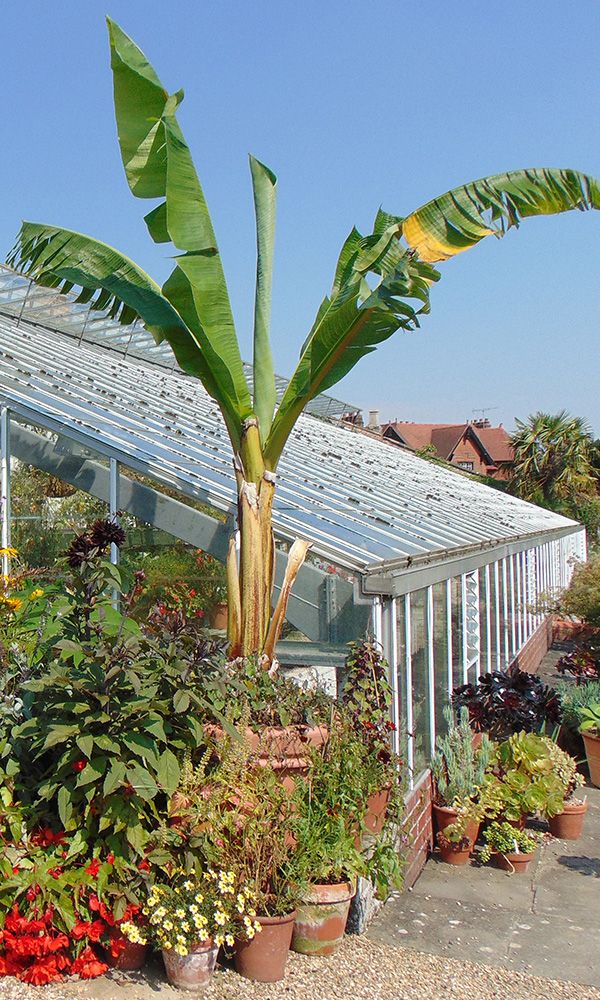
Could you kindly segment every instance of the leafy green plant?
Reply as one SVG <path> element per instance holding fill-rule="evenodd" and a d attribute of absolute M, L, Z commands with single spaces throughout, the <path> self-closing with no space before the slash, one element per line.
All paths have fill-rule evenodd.
<path fill-rule="evenodd" d="M 235 456 L 240 537 L 240 563 L 232 537 L 228 563 L 229 632 L 232 656 L 260 655 L 268 669 L 273 660 L 291 588 L 310 544 L 299 540 L 292 545 L 282 588 L 273 616 L 271 610 L 275 563 L 272 518 L 276 468 L 296 422 L 311 399 L 335 385 L 365 356 L 397 331 L 417 328 L 420 314 L 428 312 L 430 285 L 440 277 L 433 265 L 471 247 L 489 235 L 501 236 L 524 217 L 600 207 L 600 191 L 596 179 L 572 170 L 530 169 L 495 175 L 453 189 L 404 217 L 378 211 L 371 234 L 364 236 L 353 228 L 341 249 L 330 294 L 324 298 L 300 353 L 298 364 L 278 404 L 269 333 L 275 226 L 276 178 L 270 169 L 252 156 L 250 162 L 257 226 L 257 268 L 252 385 L 246 380 L 219 250 L 205 197 L 176 115 L 184 91 L 169 94 L 144 54 L 114 21 L 108 20 L 118 136 L 127 181 L 134 196 L 159 202 L 144 217 L 152 240 L 175 247 L 175 268 L 162 288 L 127 257 L 99 240 L 60 227 L 24 222 L 8 261 L 40 283 L 67 293 L 80 288 L 78 298 L 126 323 L 139 319 L 158 341 L 169 343 L 182 369 L 199 378 L 221 410 Z"/>
<path fill-rule="evenodd" d="M 578 731 L 580 720 L 580 711 L 584 708 L 589 707 L 600 700 L 600 681 L 592 680 L 580 685 L 567 682 L 559 682 L 558 691 L 562 708 L 564 725 L 570 730 L 574 732 Z"/>
<path fill-rule="evenodd" d="M 502 800 L 502 813 L 507 819 L 518 820 L 524 815 L 538 812 L 547 817 L 556 815 L 564 810 L 564 790 L 561 780 L 554 770 L 554 763 L 549 749 L 544 739 L 536 734 L 523 732 L 514 734 L 507 740 L 498 746 L 495 770 L 497 776 L 500 780 L 500 792 Z"/>
<path fill-rule="evenodd" d="M 492 855 L 498 853 L 505 855 L 519 854 L 533 854 L 541 842 L 542 834 L 532 831 L 522 831 L 512 826 L 507 822 L 492 822 L 483 832 L 485 844 L 480 853 L 480 860 L 485 862 L 489 861 Z"/>
<path fill-rule="evenodd" d="M 570 800 L 576 790 L 584 785 L 585 781 L 583 776 L 577 769 L 577 761 L 569 754 L 560 748 L 556 742 L 550 737 L 542 737 L 548 749 L 552 763 L 553 770 L 554 774 L 558 776 L 562 786 L 565 801 Z"/>
<path fill-rule="evenodd" d="M 231 736 L 226 733 L 208 749 L 200 765 L 193 771 L 187 766 L 172 801 L 171 810 L 179 827 L 187 832 L 187 850 L 196 857 L 196 870 L 203 864 L 236 874 L 236 879 L 244 884 L 256 910 L 262 915 L 279 915 L 291 912 L 294 908 L 301 880 L 296 860 L 295 843 L 298 817 L 294 809 L 293 797 L 277 771 L 277 761 L 269 762 L 269 743 L 252 747 L 246 737 L 244 726 Z"/>
<path fill-rule="evenodd" d="M 576 567 L 569 586 L 561 597 L 560 603 L 561 611 L 565 614 L 575 616 L 593 627 L 600 628 L 600 553 L 593 556 L 586 562 Z"/>
<path fill-rule="evenodd" d="M 578 713 L 580 723 L 579 730 L 582 733 L 590 733 L 594 735 L 600 735 L 600 700 L 580 709 Z"/>
<path fill-rule="evenodd" d="M 436 750 L 431 761 L 431 768 L 435 786 L 436 796 L 439 804 L 456 808 L 465 804 L 468 800 L 476 796 L 484 781 L 485 773 L 491 761 L 493 746 L 488 737 L 483 735 L 480 747 L 475 749 L 473 745 L 473 733 L 470 726 L 468 709 L 464 707 L 460 710 L 459 721 L 457 725 L 451 708 L 447 707 L 444 712 L 447 729 L 447 734 L 436 739 Z"/>

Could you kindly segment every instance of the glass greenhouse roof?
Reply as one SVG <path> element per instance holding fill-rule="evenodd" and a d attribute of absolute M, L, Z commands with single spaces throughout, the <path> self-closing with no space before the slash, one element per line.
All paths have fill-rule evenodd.
<path fill-rule="evenodd" d="M 53 291 L 31 287 L 27 296 L 28 280 L 9 271 L 0 273 L 0 397 L 9 408 L 29 421 L 54 429 L 221 511 L 232 512 L 235 489 L 231 450 L 219 411 L 198 381 L 175 368 L 149 362 L 149 354 L 130 350 L 137 332 L 93 315 L 84 326 L 81 309 Z M 566 534 L 579 528 L 574 522 L 490 488 L 453 471 L 428 462 L 407 451 L 364 434 L 306 415 L 299 420 L 280 464 L 273 524 L 279 540 L 289 541 L 298 536 L 312 540 L 314 553 L 349 570 L 363 572 L 422 561 L 444 559 L 466 552 L 494 549 L 509 540 Z M 113 351 L 98 345 L 106 338 Z"/>

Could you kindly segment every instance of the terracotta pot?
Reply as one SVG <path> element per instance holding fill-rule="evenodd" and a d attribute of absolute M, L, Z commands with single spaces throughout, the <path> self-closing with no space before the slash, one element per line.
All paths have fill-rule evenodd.
<path fill-rule="evenodd" d="M 591 783 L 596 787 L 600 787 L 600 736 L 587 732 L 582 734 L 584 742 Z"/>
<path fill-rule="evenodd" d="M 316 884 L 310 887 L 305 896 L 298 906 L 291 947 L 295 951 L 306 955 L 323 956 L 332 954 L 339 947 L 344 935 L 351 900 L 355 892 L 355 887 L 349 881 L 337 884 Z"/>
<path fill-rule="evenodd" d="M 181 956 L 175 952 L 173 948 L 161 950 L 169 983 L 179 989 L 188 990 L 196 990 L 209 984 L 215 968 L 219 947 L 210 942 L 200 943 L 192 947 L 187 955 Z"/>
<path fill-rule="evenodd" d="M 148 951 L 148 945 L 132 943 L 117 927 L 112 927 L 109 932 L 111 944 L 105 949 L 107 964 L 111 967 L 123 971 L 138 971 L 144 966 Z M 110 946 L 114 945 L 114 953 Z"/>
<path fill-rule="evenodd" d="M 258 761 L 264 766 L 270 766 L 277 772 L 282 783 L 289 791 L 293 791 L 296 778 L 307 773 L 308 761 L 305 755 L 308 747 L 319 747 L 324 745 L 328 738 L 328 728 L 322 724 L 302 731 L 294 727 L 283 728 L 266 727 L 258 734 L 248 727 L 245 731 L 245 737 L 252 751 L 262 750 Z M 218 741 L 224 738 L 223 728 L 210 724 L 204 726 L 205 733 Z"/>
<path fill-rule="evenodd" d="M 433 811 L 438 831 L 441 832 L 454 823 L 458 817 L 458 811 L 450 807 L 437 805 L 433 803 Z M 465 828 L 465 834 L 474 846 L 479 834 L 480 824 L 476 821 L 470 821 Z"/>
<path fill-rule="evenodd" d="M 263 930 L 250 940 L 241 939 L 236 942 L 234 959 L 236 971 L 245 978 L 261 982 L 275 982 L 283 979 L 296 916 L 296 910 L 287 915 L 275 917 L 257 917 Z"/>
<path fill-rule="evenodd" d="M 523 874 L 528 870 L 530 863 L 535 859 L 535 852 L 530 854 L 518 853 L 514 854 L 512 853 L 502 854 L 498 853 L 493 855 L 495 863 L 498 867 L 513 874 Z"/>
<path fill-rule="evenodd" d="M 381 833 L 384 827 L 391 791 L 389 786 L 373 793 L 368 797 L 364 823 L 367 832 L 373 835 L 377 835 Z"/>
<path fill-rule="evenodd" d="M 565 802 L 563 812 L 548 819 L 551 834 L 558 839 L 576 840 L 582 835 L 584 820 L 588 807 L 588 802 L 575 801 L 571 802 Z"/>
<path fill-rule="evenodd" d="M 220 602 L 213 607 L 210 617 L 211 626 L 215 629 L 222 630 L 226 630 L 228 625 L 228 606 L 226 602 Z"/>
<path fill-rule="evenodd" d="M 445 846 L 437 845 L 440 852 L 441 860 L 445 863 L 457 866 L 462 866 L 468 864 L 473 848 L 473 844 L 471 841 L 468 847 L 460 847 L 454 844 L 445 845 Z"/>

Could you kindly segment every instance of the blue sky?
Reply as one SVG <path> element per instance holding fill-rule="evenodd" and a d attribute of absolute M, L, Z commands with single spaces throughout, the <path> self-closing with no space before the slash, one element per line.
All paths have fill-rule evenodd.
<path fill-rule="evenodd" d="M 215 222 L 245 357 L 249 355 L 255 259 L 253 217 L 247 153 L 252 152 L 278 173 L 278 226 L 273 321 L 277 370 L 289 375 L 320 300 L 329 287 L 337 253 L 352 224 L 367 231 L 379 205 L 400 216 L 454 185 L 491 173 L 523 166 L 571 166 L 600 176 L 600 132 L 598 128 L 600 8 L 599 0 L 580 0 L 570 7 L 561 0 L 462 0 L 458 2 L 386 0 L 231 0 L 107 1 L 2 0 L 3 150 L 1 161 L 0 254 L 12 245 L 21 217 L 60 224 L 98 236 L 126 253 L 160 279 L 170 271 L 164 248 L 151 244 L 141 218 L 151 205 L 132 198 L 126 185 L 116 143 L 104 14 L 112 15 L 146 52 L 168 89 L 186 88 L 180 119 L 195 158 Z M 599 350 L 598 346 L 600 213 L 575 214 L 529 221 L 502 241 L 490 240 L 443 266 L 442 279 L 432 294 L 432 311 L 417 334 L 399 334 L 361 363 L 334 392 L 364 409 L 379 408 L 382 418 L 460 422 L 486 406 L 490 420 L 512 426 L 515 415 L 564 408 L 587 418 L 600 435 Z"/>

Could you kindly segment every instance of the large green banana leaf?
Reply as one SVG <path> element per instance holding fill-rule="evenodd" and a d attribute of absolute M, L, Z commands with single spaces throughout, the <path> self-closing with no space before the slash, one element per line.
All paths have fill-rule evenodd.
<path fill-rule="evenodd" d="M 267 463 L 274 469 L 294 423 L 308 402 L 319 393 L 337 383 L 357 362 L 398 329 L 412 329 L 418 325 L 418 314 L 428 310 L 428 285 L 440 275 L 427 268 L 430 263 L 444 260 L 472 246 L 488 235 L 501 236 L 524 217 L 552 214 L 577 209 L 600 208 L 600 184 L 595 178 L 570 169 L 536 168 L 495 175 L 451 190 L 404 218 L 379 211 L 371 237 L 363 238 L 354 229 L 341 250 L 331 295 L 322 302 L 311 331 L 301 351 L 300 360 L 278 408 L 265 449 Z M 405 299 L 415 297 L 424 303 L 417 312 Z M 379 283 L 373 291 L 367 276 L 379 275 Z"/>
<path fill-rule="evenodd" d="M 502 236 L 511 226 L 517 226 L 522 218 L 560 213 L 574 209 L 600 208 L 600 184 L 595 178 L 570 169 L 548 168 L 534 168 L 508 172 L 484 178 L 454 189 L 427 203 L 401 221 L 402 233 L 408 245 L 416 251 L 421 259 L 432 262 L 442 261 L 471 247 L 488 235 Z"/>
<path fill-rule="evenodd" d="M 167 340 L 183 370 L 200 378 L 209 393 L 219 403 L 233 440 L 239 443 L 240 425 L 239 405 L 227 366 L 210 353 L 210 341 L 197 335 L 163 294 L 159 286 L 135 263 L 107 244 L 78 232 L 24 221 L 15 245 L 8 258 L 8 263 L 29 276 L 39 284 L 55 288 L 65 294 L 75 287 L 81 289 L 77 301 L 90 303 L 92 308 L 107 310 L 109 315 L 125 324 L 139 318 L 157 341 Z"/>
<path fill-rule="evenodd" d="M 255 207 L 257 242 L 257 262 L 254 331 L 253 372 L 254 411 L 258 419 L 262 443 L 266 441 L 271 426 L 276 400 L 276 390 L 270 339 L 271 294 L 275 233 L 276 177 L 265 165 L 251 156 L 250 161 Z"/>
<path fill-rule="evenodd" d="M 163 289 L 164 294 L 185 318 L 186 324 L 195 333 L 210 366 L 217 364 L 220 372 L 219 383 L 226 383 L 226 394 L 234 400 L 240 422 L 252 414 L 252 402 L 243 369 L 221 258 L 206 201 L 190 153 L 174 113 L 183 98 L 182 92 L 169 96 L 143 53 L 115 22 L 108 20 L 117 126 L 123 163 L 132 194 L 142 198 L 164 198 L 162 202 L 145 217 L 149 231 L 155 242 L 170 242 L 183 253 Z"/>

